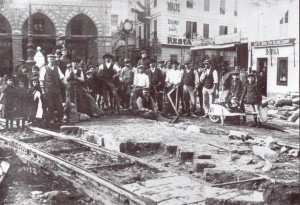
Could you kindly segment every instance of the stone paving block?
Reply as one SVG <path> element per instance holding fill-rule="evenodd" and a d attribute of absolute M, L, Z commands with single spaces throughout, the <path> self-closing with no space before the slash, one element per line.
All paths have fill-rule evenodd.
<path fill-rule="evenodd" d="M 116 151 L 121 152 L 121 144 L 124 143 L 124 139 L 122 140 L 119 138 L 114 137 L 111 133 L 103 135 L 102 136 L 104 144 L 104 147 L 107 149 Z"/>
<path fill-rule="evenodd" d="M 216 167 L 215 161 L 214 161 L 210 159 L 195 159 L 194 162 L 194 167 L 196 168 L 194 168 L 196 172 L 203 172 L 205 168 L 212 168 Z"/>
<path fill-rule="evenodd" d="M 145 187 L 137 183 L 132 183 L 134 184 L 128 184 L 121 186 L 124 188 L 132 192 L 134 192 L 143 188 Z"/>
<path fill-rule="evenodd" d="M 60 127 L 60 132 L 67 135 L 76 135 L 80 133 L 80 131 L 81 127 L 79 126 L 64 125 Z"/>
<path fill-rule="evenodd" d="M 194 150 L 183 149 L 182 148 L 178 149 L 177 154 L 177 155 L 180 159 L 184 161 L 189 160 L 193 160 L 194 156 Z"/>
<path fill-rule="evenodd" d="M 182 201 L 175 198 L 171 198 L 173 199 L 169 199 L 158 203 L 157 205 L 186 205 L 186 203 Z"/>
<path fill-rule="evenodd" d="M 210 197 L 209 197 L 205 200 L 205 204 L 208 205 L 221 205 L 225 204 L 230 205 L 237 205 L 235 204 L 244 205 L 261 205 L 265 204 L 264 201 L 262 192 L 245 190 L 235 190 L 237 191 L 233 191 L 230 193 L 223 194 L 221 195 L 217 195 Z"/>
<path fill-rule="evenodd" d="M 88 132 L 84 132 L 81 136 L 81 139 L 92 143 L 97 144 L 101 146 L 104 146 L 102 145 L 103 140 L 102 135 L 98 134 L 94 132 L 86 131 Z"/>
<path fill-rule="evenodd" d="M 177 145 L 171 144 L 164 144 L 162 145 L 166 153 L 174 155 L 176 154 L 178 147 Z"/>
<path fill-rule="evenodd" d="M 211 157 L 211 154 L 201 153 L 197 153 L 197 156 L 194 158 L 199 159 L 211 159 L 212 155 Z"/>

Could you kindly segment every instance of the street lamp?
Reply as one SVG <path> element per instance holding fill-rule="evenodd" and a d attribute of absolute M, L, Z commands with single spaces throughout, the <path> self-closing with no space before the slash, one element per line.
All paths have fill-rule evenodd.
<path fill-rule="evenodd" d="M 26 64 L 27 64 L 29 68 L 29 71 L 31 74 L 32 66 L 36 64 L 36 62 L 34 60 L 34 56 L 35 52 L 33 43 L 32 32 L 32 24 L 31 7 L 31 3 L 29 3 L 29 9 L 28 26 L 28 35 L 27 52 L 27 59 Z"/>
<path fill-rule="evenodd" d="M 124 35 L 125 39 L 125 58 L 128 58 L 128 38 L 129 34 L 132 30 L 133 28 L 133 24 L 131 20 L 130 22 L 127 18 L 122 25 L 122 31 L 124 32 L 125 36 Z"/>

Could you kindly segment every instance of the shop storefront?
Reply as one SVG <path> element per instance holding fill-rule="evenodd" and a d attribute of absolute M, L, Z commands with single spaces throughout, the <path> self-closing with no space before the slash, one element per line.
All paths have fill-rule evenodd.
<path fill-rule="evenodd" d="M 299 92 L 299 45 L 296 39 L 292 38 L 288 39 L 283 39 L 264 41 L 251 42 L 250 48 L 251 58 L 249 59 L 249 63 L 252 70 L 256 70 L 258 73 L 262 71 L 266 73 L 267 77 L 267 96 L 273 96 L 277 94 L 281 94 L 284 95 L 290 92 Z"/>

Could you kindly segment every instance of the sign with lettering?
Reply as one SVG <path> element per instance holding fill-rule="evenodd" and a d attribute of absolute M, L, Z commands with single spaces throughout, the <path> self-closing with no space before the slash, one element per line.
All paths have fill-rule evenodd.
<path fill-rule="evenodd" d="M 259 41 L 251 42 L 251 46 L 259 47 L 259 46 L 263 47 L 264 46 L 275 46 L 279 45 L 277 46 L 284 45 L 292 45 L 294 43 L 295 39 L 293 38 L 290 38 L 286 39 L 280 39 L 265 41 Z"/>
<path fill-rule="evenodd" d="M 176 12 L 180 12 L 180 4 L 179 3 L 167 2 L 168 7 L 168 11 Z"/>
<path fill-rule="evenodd" d="M 277 48 L 267 48 L 266 51 L 266 55 L 279 55 L 279 49 Z"/>
<path fill-rule="evenodd" d="M 190 39 L 185 39 L 177 38 L 167 37 L 167 44 L 174 45 L 179 45 L 192 46 L 192 43 Z"/>
<path fill-rule="evenodd" d="M 168 19 L 168 36 L 171 37 L 178 37 L 180 32 L 180 30 L 179 21 L 177 20 L 172 19 Z"/>
<path fill-rule="evenodd" d="M 262 41 L 261 44 L 261 46 L 267 46 L 268 45 L 268 41 Z"/>
<path fill-rule="evenodd" d="M 220 45 L 224 44 L 233 43 L 240 42 L 240 35 L 239 33 L 236 33 L 232 34 L 225 35 L 215 36 L 214 38 L 215 44 L 219 44 Z"/>

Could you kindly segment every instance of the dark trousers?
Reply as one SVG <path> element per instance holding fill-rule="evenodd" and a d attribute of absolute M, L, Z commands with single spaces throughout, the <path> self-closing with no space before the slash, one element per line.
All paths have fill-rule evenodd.
<path fill-rule="evenodd" d="M 151 86 L 149 94 L 157 104 L 159 112 L 160 111 L 162 111 L 163 105 L 163 88 L 159 87 L 157 87 Z"/>
<path fill-rule="evenodd" d="M 203 85 L 200 85 L 200 87 L 199 85 L 197 89 L 199 97 L 200 109 L 203 109 L 203 94 L 202 89 L 203 91 Z"/>
<path fill-rule="evenodd" d="M 45 88 L 46 96 L 46 102 L 48 113 L 47 113 L 49 117 L 50 120 L 54 120 L 57 116 L 57 119 L 61 121 L 63 118 L 63 114 L 62 97 L 61 93 L 59 88 L 56 89 L 52 88 Z M 57 113 L 57 115 L 55 117 L 55 110 Z"/>

